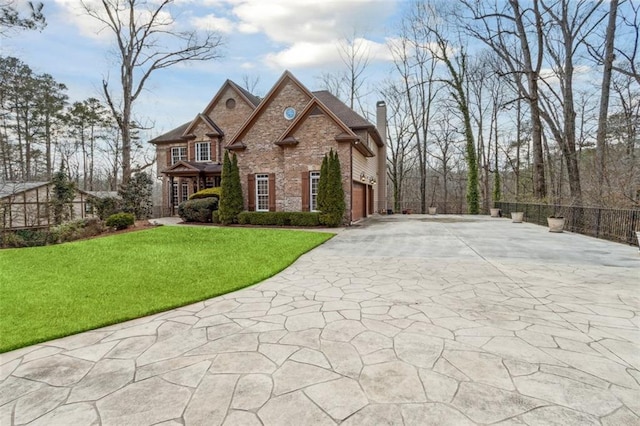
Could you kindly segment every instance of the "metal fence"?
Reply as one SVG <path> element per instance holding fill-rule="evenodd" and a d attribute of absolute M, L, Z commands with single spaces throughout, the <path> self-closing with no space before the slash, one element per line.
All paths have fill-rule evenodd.
<path fill-rule="evenodd" d="M 496 202 L 495 207 L 501 209 L 503 215 L 508 215 L 512 212 L 524 212 L 524 221 L 547 226 L 547 216 L 561 216 L 565 218 L 565 229 L 570 231 L 602 239 L 634 245 L 638 245 L 638 240 L 635 233 L 640 231 L 640 210 L 635 210 L 583 207 L 541 204 Z"/>

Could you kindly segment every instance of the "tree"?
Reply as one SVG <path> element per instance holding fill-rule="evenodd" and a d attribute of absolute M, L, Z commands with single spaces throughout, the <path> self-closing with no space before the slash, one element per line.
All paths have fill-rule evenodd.
<path fill-rule="evenodd" d="M 462 117 L 465 141 L 465 156 L 467 163 L 467 190 L 466 194 L 467 206 L 467 214 L 479 214 L 478 167 L 475 142 L 472 125 L 466 85 L 467 81 L 467 66 L 468 56 L 463 45 L 459 47 L 455 57 L 451 59 L 451 43 L 445 38 L 444 29 L 437 26 L 439 21 L 435 20 L 427 26 L 428 30 L 434 37 L 435 43 L 432 49 L 433 56 L 444 64 L 448 73 L 448 78 L 441 79 L 449 89 L 449 93 Z"/>
<path fill-rule="evenodd" d="M 326 186 L 323 188 L 322 205 L 318 206 L 321 212 L 320 218 L 320 222 L 326 226 L 335 227 L 342 224 L 345 211 L 344 191 L 342 186 L 341 167 L 337 152 L 334 152 L 332 148 L 328 155 L 325 154 L 327 174 Z"/>
<path fill-rule="evenodd" d="M 326 208 L 325 200 L 326 198 L 326 191 L 328 179 L 328 158 L 325 154 L 321 166 L 320 176 L 318 181 L 317 196 L 317 209 L 321 211 Z"/>
<path fill-rule="evenodd" d="M 131 153 L 132 149 L 131 126 L 133 121 L 135 103 L 142 92 L 147 81 L 155 71 L 171 67 L 180 63 L 211 60 L 219 57 L 222 40 L 218 34 L 210 32 L 201 34 L 195 31 L 177 31 L 174 27 L 175 21 L 171 15 L 170 6 L 174 0 L 101 0 L 98 7 L 84 0 L 80 0 L 85 12 L 100 23 L 114 36 L 120 69 L 118 89 L 111 89 L 108 77 L 104 78 L 102 84 L 104 96 L 121 133 L 122 165 L 122 183 L 128 182 L 132 174 Z"/>
<path fill-rule="evenodd" d="M 386 101 L 390 112 L 388 119 L 387 136 L 389 154 L 387 158 L 387 173 L 393 188 L 394 211 L 401 211 L 402 207 L 401 202 L 403 198 L 404 190 L 404 186 L 408 173 L 412 168 L 415 162 L 415 157 L 411 155 L 411 147 L 413 143 L 414 132 L 412 130 L 410 117 L 407 111 L 407 105 L 402 87 L 399 83 L 393 82 L 389 82 L 382 94 Z"/>
<path fill-rule="evenodd" d="M 53 193 L 51 197 L 51 204 L 53 211 L 54 223 L 58 225 L 72 218 L 72 203 L 75 196 L 75 184 L 69 180 L 68 176 L 65 172 L 64 163 L 61 163 L 59 171 L 55 173 L 52 180 L 53 186 Z"/>
<path fill-rule="evenodd" d="M 72 106 L 68 109 L 65 117 L 68 135 L 72 138 L 74 148 L 77 153 L 78 149 L 82 159 L 82 179 L 83 189 L 88 190 L 95 190 L 95 184 L 94 179 L 96 168 L 96 151 L 99 141 L 105 138 L 104 132 L 110 123 L 106 110 L 99 100 L 95 98 L 89 98 L 80 102 L 74 102 Z"/>
<path fill-rule="evenodd" d="M 43 29 L 46 25 L 46 21 L 42 12 L 43 6 L 42 2 L 35 3 L 31 1 L 27 2 L 29 10 L 27 16 L 21 15 L 17 8 L 14 0 L 0 0 L 0 36 L 6 36 L 9 31 L 13 29 L 28 29 L 26 30 Z"/>
<path fill-rule="evenodd" d="M 136 219 L 146 219 L 151 216 L 152 206 L 152 195 L 153 181 L 150 175 L 144 172 L 136 172 L 127 183 L 123 184 L 118 192 L 121 198 L 122 202 L 121 206 L 123 211 L 134 215 Z"/>
<path fill-rule="evenodd" d="M 488 46 L 500 57 L 505 69 L 503 77 L 514 76 L 509 81 L 515 85 L 520 96 L 528 102 L 532 127 L 534 195 L 537 199 L 544 199 L 547 195 L 542 144 L 542 120 L 540 112 L 539 90 L 540 72 L 543 64 L 544 38 L 543 16 L 540 10 L 540 0 L 533 0 L 531 6 L 521 10 L 520 0 L 510 0 L 499 7 L 496 1 L 491 7 L 489 2 L 480 2 L 472 0 L 459 0 L 471 14 L 471 20 L 462 20 L 462 24 L 468 33 Z M 524 75 L 525 81 L 517 76 Z"/>
<path fill-rule="evenodd" d="M 232 194 L 230 204 L 232 211 L 234 215 L 234 222 L 237 222 L 237 215 L 243 211 L 244 207 L 244 203 L 241 184 L 238 164 L 237 157 L 236 153 L 233 153 L 231 161 Z"/>
<path fill-rule="evenodd" d="M 598 120 L 598 126 L 596 138 L 596 153 L 597 157 L 596 166 L 598 189 L 599 194 L 601 196 L 604 182 L 605 153 L 604 146 L 606 141 L 609 98 L 611 83 L 611 79 L 614 57 L 614 47 L 617 12 L 618 8 L 618 0 L 610 0 L 609 19 L 607 26 L 604 45 L 603 68 L 600 106 Z"/>
<path fill-rule="evenodd" d="M 235 153 L 232 161 L 229 157 L 228 151 L 225 151 L 221 178 L 221 189 L 219 207 L 219 219 L 221 223 L 225 225 L 237 223 L 237 216 L 243 210 L 244 204 L 242 196 L 242 190 L 240 182 L 239 170 Z"/>
<path fill-rule="evenodd" d="M 437 62 L 430 48 L 433 42 L 432 33 L 427 29 L 431 20 L 437 19 L 434 6 L 431 4 L 416 2 L 401 23 L 400 36 L 398 41 L 391 44 L 391 50 L 393 55 L 395 68 L 400 77 L 406 108 L 410 122 L 410 130 L 417 156 L 417 162 L 419 185 L 420 212 L 424 214 L 427 210 L 428 145 L 428 137 L 432 116 L 435 112 L 432 106 L 442 86 L 437 84 L 436 77 Z"/>

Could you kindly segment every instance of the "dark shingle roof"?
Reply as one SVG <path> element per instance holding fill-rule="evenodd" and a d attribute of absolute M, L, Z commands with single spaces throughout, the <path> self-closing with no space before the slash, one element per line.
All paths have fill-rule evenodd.
<path fill-rule="evenodd" d="M 0 182 L 0 198 L 1 198 L 16 194 L 32 189 L 49 184 L 51 182 L 46 182 Z"/>
<path fill-rule="evenodd" d="M 350 108 L 327 90 L 313 92 L 313 95 L 317 98 L 346 125 L 350 128 L 354 129 L 363 128 L 370 128 L 375 126 Z"/>
<path fill-rule="evenodd" d="M 247 99 L 255 106 L 259 106 L 257 105 L 261 102 L 260 98 L 259 98 L 248 91 L 238 84 L 230 80 L 229 80 L 243 95 L 247 97 Z"/>
<path fill-rule="evenodd" d="M 149 143 L 154 143 L 170 142 L 174 141 L 181 140 L 181 137 L 186 129 L 188 128 L 192 121 L 189 121 L 172 130 L 149 141 Z"/>

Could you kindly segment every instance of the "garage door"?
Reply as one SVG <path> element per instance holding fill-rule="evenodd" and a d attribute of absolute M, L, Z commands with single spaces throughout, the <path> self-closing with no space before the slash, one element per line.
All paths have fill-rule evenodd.
<path fill-rule="evenodd" d="M 366 186 L 357 182 L 353 182 L 352 207 L 352 220 L 356 221 L 366 216 Z"/>

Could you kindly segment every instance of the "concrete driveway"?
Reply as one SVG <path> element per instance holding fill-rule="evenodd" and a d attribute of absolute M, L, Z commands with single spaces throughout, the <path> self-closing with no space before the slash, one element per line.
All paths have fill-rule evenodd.
<path fill-rule="evenodd" d="M 0 424 L 77 425 L 179 425 L 309 425 L 316 424 L 375 425 L 556 424 L 561 425 L 640 424 L 640 256 L 637 248 L 568 233 L 552 234 L 542 227 L 486 217 L 412 215 L 380 217 L 343 231 L 328 243 L 305 255 L 286 270 L 256 286 L 179 309 L 0 355 Z"/>

